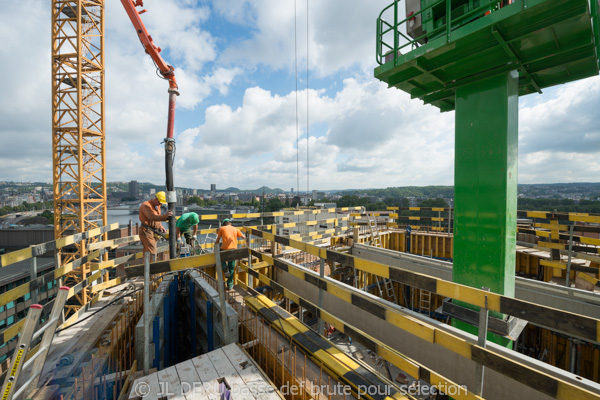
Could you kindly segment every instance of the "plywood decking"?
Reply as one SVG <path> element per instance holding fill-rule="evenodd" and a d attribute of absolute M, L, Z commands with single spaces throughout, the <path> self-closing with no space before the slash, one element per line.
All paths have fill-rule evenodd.
<path fill-rule="evenodd" d="M 231 344 L 224 347 L 138 379 L 133 384 L 129 396 L 130 400 L 142 399 L 147 400 L 156 400 L 164 398 L 183 400 L 219 400 L 221 396 L 221 383 L 225 383 L 231 392 L 231 398 L 235 400 L 282 400 L 283 398 L 242 349 L 236 344 Z"/>

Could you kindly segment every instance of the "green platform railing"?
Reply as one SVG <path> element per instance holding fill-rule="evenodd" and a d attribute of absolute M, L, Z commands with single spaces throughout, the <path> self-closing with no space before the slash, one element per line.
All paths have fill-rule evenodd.
<path fill-rule="evenodd" d="M 481 4 L 466 12 L 451 18 L 447 24 L 447 15 L 457 14 L 452 8 L 452 0 L 439 0 L 401 20 L 399 14 L 399 4 L 403 0 L 396 0 L 383 9 L 377 20 L 376 49 L 376 61 L 380 66 L 394 59 L 394 66 L 401 51 L 409 47 L 410 51 L 420 46 L 421 41 L 427 41 L 445 34 L 447 43 L 451 42 L 451 32 L 478 18 L 508 6 L 516 6 L 516 3 L 505 0 L 490 0 Z M 445 15 L 439 19 L 440 25 L 432 30 L 426 32 L 415 38 L 408 35 L 410 21 L 427 11 L 438 7 L 445 3 Z M 388 16 L 393 12 L 393 23 L 387 22 L 384 16 Z M 388 39 L 390 35 L 394 36 L 392 40 Z"/>

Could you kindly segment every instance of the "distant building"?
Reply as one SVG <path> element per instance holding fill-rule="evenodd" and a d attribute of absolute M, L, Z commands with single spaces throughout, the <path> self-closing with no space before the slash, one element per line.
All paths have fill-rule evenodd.
<path fill-rule="evenodd" d="M 152 198 L 153 194 L 154 196 L 156 192 L 156 189 L 152 188 L 150 190 L 149 188 L 149 193 Z"/>
<path fill-rule="evenodd" d="M 318 208 L 324 209 L 328 209 L 335 208 L 337 207 L 336 203 L 315 203 L 314 206 Z"/>
<path fill-rule="evenodd" d="M 216 184 L 211 184 L 211 192 L 216 192 Z"/>
<path fill-rule="evenodd" d="M 316 190 L 313 190 L 312 193 L 312 200 L 320 200 L 325 198 L 325 194 L 324 192 L 320 192 Z"/>
<path fill-rule="evenodd" d="M 139 197 L 139 183 L 135 180 L 133 180 L 129 182 L 129 188 L 128 193 L 130 197 Z"/>

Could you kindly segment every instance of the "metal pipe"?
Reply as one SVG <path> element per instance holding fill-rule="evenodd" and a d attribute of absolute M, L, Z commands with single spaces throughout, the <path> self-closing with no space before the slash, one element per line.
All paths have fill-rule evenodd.
<path fill-rule="evenodd" d="M 283 387 L 285 381 L 284 368 L 285 363 L 284 356 L 284 348 L 282 348 L 281 355 L 281 382 L 280 387 Z"/>
<path fill-rule="evenodd" d="M 324 279 L 325 262 L 323 258 L 320 258 L 320 279 Z M 324 322 L 320 317 L 318 320 L 318 331 L 319 335 L 323 335 L 324 331 Z M 319 286 L 319 292 L 318 305 L 321 309 L 323 306 L 323 289 Z"/>
<path fill-rule="evenodd" d="M 92 353 L 91 358 L 91 384 L 92 396 L 92 400 L 94 400 L 96 396 L 95 395 L 95 387 L 94 368 L 94 356 Z"/>
<path fill-rule="evenodd" d="M 32 260 L 32 267 L 30 277 L 30 282 L 32 282 L 37 279 L 37 257 L 33 257 Z M 32 304 L 37 304 L 38 302 L 38 292 L 37 288 L 35 288 L 30 292 L 31 296 Z"/>
<path fill-rule="evenodd" d="M 574 342 L 570 339 L 569 338 L 568 343 L 570 351 L 570 355 L 569 370 L 571 373 L 575 373 L 576 353 L 576 347 Z"/>
<path fill-rule="evenodd" d="M 223 273 L 221 261 L 220 252 L 221 245 L 219 243 L 215 245 L 215 253 L 216 268 L 218 280 L 218 290 L 221 308 L 221 315 L 223 330 L 223 340 L 225 345 L 230 343 L 230 338 L 228 326 L 228 322 L 226 310 L 226 303 L 225 298 L 224 287 L 225 283 L 223 277 Z"/>
<path fill-rule="evenodd" d="M 176 258 L 176 237 L 175 233 L 176 229 L 175 207 L 176 203 L 176 194 L 174 191 L 173 167 L 175 152 L 175 141 L 173 138 L 176 98 L 179 94 L 178 91 L 173 88 L 169 88 L 169 105 L 168 114 L 167 133 L 165 141 L 165 161 L 166 183 L 168 206 L 168 211 L 170 211 L 174 214 L 168 219 L 169 233 L 169 249 L 170 259 Z"/>
<path fill-rule="evenodd" d="M 153 324 L 153 338 L 155 350 L 154 363 L 154 368 L 155 368 L 160 371 L 160 322 L 158 314 L 154 319 Z"/>
<path fill-rule="evenodd" d="M 566 270 L 566 281 L 565 285 L 570 288 L 570 275 L 571 269 L 572 251 L 573 237 L 574 223 L 569 226 L 569 237 L 568 254 L 568 258 Z"/>
<path fill-rule="evenodd" d="M 143 315 L 144 333 L 143 366 L 144 374 L 148 375 L 150 367 L 149 364 L 149 346 L 150 324 L 150 317 L 149 313 L 150 311 L 149 302 L 150 280 L 150 253 L 145 251 L 144 256 L 144 306 Z"/>
<path fill-rule="evenodd" d="M 488 298 L 486 294 L 485 299 L 485 307 L 480 308 L 479 319 L 479 323 L 478 346 L 479 346 L 485 349 L 487 336 L 489 311 L 488 306 Z M 475 374 L 476 378 L 476 385 L 479 385 L 479 387 L 475 387 L 474 393 L 478 394 L 479 396 L 483 396 L 484 374 L 484 366 L 478 362 L 476 365 L 476 370 Z M 482 286 L 482 290 L 490 291 L 490 289 Z"/>

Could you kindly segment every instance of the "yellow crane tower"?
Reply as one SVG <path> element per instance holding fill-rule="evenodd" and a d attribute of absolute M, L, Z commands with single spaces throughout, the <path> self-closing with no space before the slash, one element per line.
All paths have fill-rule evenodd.
<path fill-rule="evenodd" d="M 52 147 L 53 169 L 54 221 L 56 239 L 70 234 L 88 231 L 107 224 L 107 215 L 104 99 L 105 95 L 104 34 L 104 0 L 52 0 Z M 90 273 L 89 262 L 80 266 L 62 282 L 71 287 L 85 279 Z M 65 263 L 84 257 L 87 253 L 88 240 L 82 240 L 76 247 L 74 252 L 64 253 L 58 259 Z M 85 290 L 78 295 L 75 303 L 67 306 L 67 313 L 74 312 L 89 301 Z M 105 240 L 101 235 L 97 240 Z"/>

